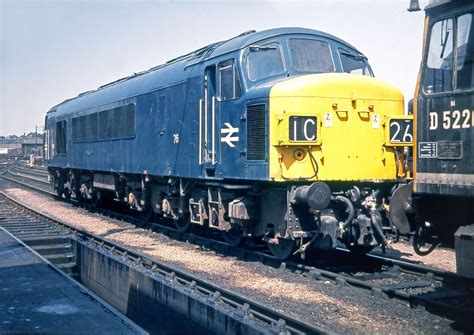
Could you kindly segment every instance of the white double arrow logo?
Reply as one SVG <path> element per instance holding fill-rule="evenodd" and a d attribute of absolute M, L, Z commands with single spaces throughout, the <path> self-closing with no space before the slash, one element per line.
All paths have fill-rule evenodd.
<path fill-rule="evenodd" d="M 224 123 L 224 125 L 228 128 L 223 128 L 221 129 L 221 133 L 222 135 L 226 134 L 225 137 L 221 137 L 221 142 L 225 142 L 226 143 L 231 147 L 235 147 L 234 142 L 240 141 L 238 135 L 239 129 L 235 127 L 234 127 L 229 123 Z M 238 136 L 233 136 L 235 134 Z"/>

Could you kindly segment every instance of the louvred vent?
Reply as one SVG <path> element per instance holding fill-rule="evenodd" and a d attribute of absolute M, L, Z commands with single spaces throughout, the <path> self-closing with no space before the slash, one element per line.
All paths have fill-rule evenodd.
<path fill-rule="evenodd" d="M 247 160 L 266 160 L 266 133 L 267 135 L 266 126 L 266 104 L 247 105 Z"/>

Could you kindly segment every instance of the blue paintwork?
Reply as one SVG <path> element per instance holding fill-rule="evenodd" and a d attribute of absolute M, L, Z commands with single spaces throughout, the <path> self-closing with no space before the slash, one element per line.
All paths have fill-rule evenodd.
<path fill-rule="evenodd" d="M 246 137 L 245 106 L 251 103 L 260 102 L 268 103 L 269 92 L 274 83 L 300 74 L 288 69 L 284 76 L 267 82 L 252 84 L 246 80 L 240 64 L 245 54 L 245 48 L 250 45 L 268 40 L 274 40 L 283 44 L 289 36 L 310 36 L 324 39 L 329 42 L 335 56 L 337 47 L 344 47 L 360 54 L 356 49 L 345 42 L 328 34 L 309 29 L 293 28 L 278 28 L 245 35 L 212 45 L 152 69 L 106 85 L 94 91 L 84 93 L 75 98 L 67 100 L 51 109 L 46 118 L 46 128 L 52 129 L 54 139 L 54 122 L 67 119 L 67 155 L 54 155 L 48 165 L 56 167 L 67 167 L 81 169 L 141 174 L 146 170 L 148 174 L 159 176 L 178 176 L 190 178 L 269 180 L 269 161 L 246 161 Z M 242 86 L 242 96 L 238 99 L 218 102 L 216 112 L 218 116 L 216 126 L 217 163 L 215 169 L 215 176 L 209 178 L 206 174 L 206 164 L 199 165 L 198 131 L 199 99 L 203 98 L 203 75 L 206 67 L 232 58 L 236 59 Z M 131 103 L 136 104 L 136 135 L 132 138 L 101 141 L 71 142 L 71 118 L 77 116 L 125 105 Z M 227 123 L 239 128 L 239 141 L 233 149 L 220 141 L 220 130 Z M 158 108 L 158 102 L 164 94 L 168 103 L 164 111 Z M 336 72 L 342 72 L 339 57 L 334 57 Z M 179 143 L 173 143 L 173 134 L 179 134 Z M 284 47 L 284 59 L 289 60 L 288 52 Z"/>

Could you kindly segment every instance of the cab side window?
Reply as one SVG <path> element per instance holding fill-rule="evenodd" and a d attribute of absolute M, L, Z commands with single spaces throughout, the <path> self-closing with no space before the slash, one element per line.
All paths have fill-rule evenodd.
<path fill-rule="evenodd" d="M 432 27 L 427 58 L 427 65 L 425 69 L 423 88 L 425 92 L 429 94 L 450 91 L 452 90 L 453 64 L 453 38 L 454 32 L 453 23 L 453 19 L 450 18 L 436 22 Z"/>
<path fill-rule="evenodd" d="M 249 81 L 256 82 L 269 78 L 284 74 L 285 70 L 280 44 L 273 42 L 275 43 L 266 44 L 261 46 L 257 45 L 250 46 L 246 61 L 246 71 Z"/>
<path fill-rule="evenodd" d="M 363 75 L 368 76 L 373 76 L 369 66 L 365 57 L 359 54 L 342 49 L 338 49 L 339 54 L 343 71 L 346 73 Z"/>
<path fill-rule="evenodd" d="M 67 136 L 66 131 L 66 121 L 64 120 L 65 121 L 60 121 L 56 122 L 56 154 L 66 154 L 66 140 Z"/>
<path fill-rule="evenodd" d="M 221 100 L 229 100 L 239 98 L 241 94 L 240 80 L 238 72 L 233 59 L 222 62 L 218 65 L 219 74 L 220 96 Z"/>
<path fill-rule="evenodd" d="M 472 22 L 472 14 L 468 13 L 457 18 L 457 49 L 456 68 L 457 72 L 456 89 L 461 90 L 470 89 L 474 87 L 474 30 Z"/>

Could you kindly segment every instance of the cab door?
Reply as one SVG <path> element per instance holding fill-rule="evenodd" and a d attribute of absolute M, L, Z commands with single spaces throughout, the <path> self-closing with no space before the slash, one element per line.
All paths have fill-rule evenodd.
<path fill-rule="evenodd" d="M 416 171 L 420 179 L 427 173 L 433 173 L 441 170 L 441 162 L 438 158 L 438 141 L 443 138 L 447 138 L 447 128 L 446 115 L 451 114 L 452 105 L 453 74 L 454 36 L 454 19 L 450 17 L 438 21 L 431 25 L 431 30 L 427 46 L 428 50 L 425 61 L 423 78 L 423 82 L 420 88 L 420 94 L 418 102 L 418 119 L 417 126 L 418 148 Z M 443 118 L 444 116 L 445 122 L 443 127 Z"/>
<path fill-rule="evenodd" d="M 216 68 L 214 64 L 205 68 L 203 79 L 203 86 L 202 99 L 200 100 L 199 123 L 199 163 L 202 167 L 201 173 L 203 177 L 214 177 L 215 175 L 216 166 L 219 160 L 219 148 L 220 148 L 218 135 L 219 125 L 219 116 L 217 99 L 216 80 Z"/>

